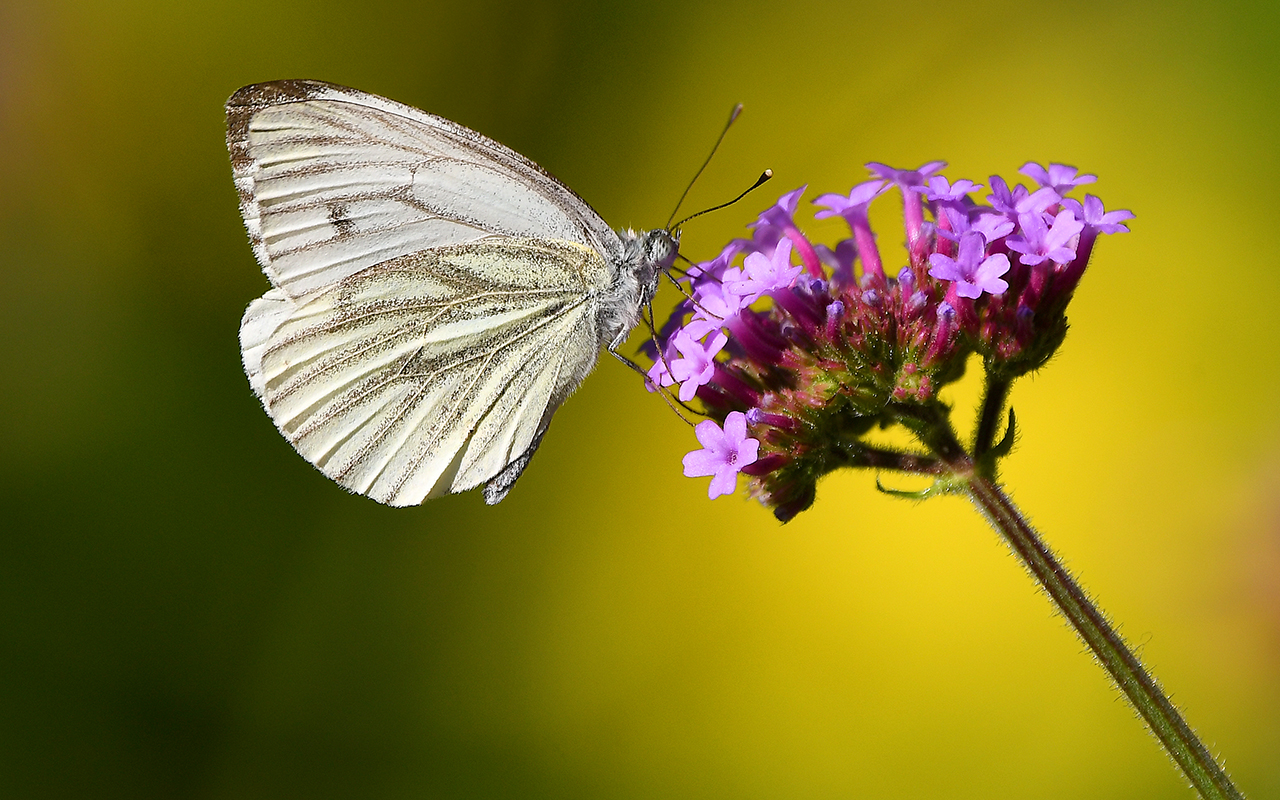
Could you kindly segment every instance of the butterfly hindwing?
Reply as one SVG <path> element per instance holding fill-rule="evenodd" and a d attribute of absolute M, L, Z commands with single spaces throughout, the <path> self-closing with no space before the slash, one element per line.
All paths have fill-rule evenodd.
<path fill-rule="evenodd" d="M 595 364 L 599 349 L 596 327 L 599 293 L 608 280 L 609 269 L 596 251 L 569 241 L 495 238 L 475 243 L 432 248 L 390 259 L 299 300 L 275 289 L 248 307 L 241 328 L 241 344 L 249 380 L 279 429 L 301 454 L 344 487 L 391 505 L 411 505 L 445 493 L 463 491 L 497 479 L 485 497 L 496 503 L 519 475 L 555 411 Z"/>

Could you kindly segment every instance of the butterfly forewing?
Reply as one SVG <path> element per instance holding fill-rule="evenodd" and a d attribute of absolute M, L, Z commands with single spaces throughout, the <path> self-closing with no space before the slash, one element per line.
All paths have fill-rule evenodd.
<path fill-rule="evenodd" d="M 586 203 L 539 167 L 504 146 L 452 122 L 373 95 L 314 81 L 284 81 L 245 87 L 228 101 L 228 141 L 243 216 L 258 258 L 273 284 L 290 297 L 305 297 L 377 263 L 428 248 L 461 243 L 491 236 L 521 236 L 560 239 L 584 245 L 611 259 L 621 249 L 618 238 Z"/>
<path fill-rule="evenodd" d="M 551 240 L 495 239 L 464 245 L 435 248 L 385 261 L 299 302 L 273 291 L 251 305 L 242 324 L 242 347 L 251 383 L 279 428 L 301 454 L 341 485 L 394 506 L 416 504 L 428 497 L 473 488 L 488 481 L 536 445 L 553 412 L 594 365 L 599 349 L 595 336 L 596 297 L 610 274 L 598 253 L 575 243 Z"/>

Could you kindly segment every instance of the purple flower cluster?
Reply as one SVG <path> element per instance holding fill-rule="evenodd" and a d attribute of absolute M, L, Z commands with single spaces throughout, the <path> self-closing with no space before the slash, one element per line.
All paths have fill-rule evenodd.
<path fill-rule="evenodd" d="M 992 175 L 986 205 L 970 198 L 984 186 L 940 175 L 945 162 L 931 162 L 911 171 L 868 163 L 874 177 L 847 193 L 818 195 L 816 218 L 843 217 L 851 235 L 831 246 L 810 242 L 794 220 L 805 186 L 784 195 L 750 226 L 750 238 L 733 239 L 715 259 L 695 265 L 689 272 L 686 297 L 659 332 L 649 375 L 651 390 L 669 386 L 683 403 L 698 399 L 711 419 L 696 426 L 703 448 L 685 457 L 686 476 L 713 476 L 710 497 L 733 493 L 739 472 L 751 476 L 750 490 L 785 521 L 812 502 L 816 477 L 840 465 L 855 440 L 897 408 L 935 404 L 940 387 L 960 376 L 969 353 L 983 355 L 985 368 L 1010 380 L 1038 367 L 1050 357 L 1065 333 L 1065 308 L 1088 263 L 1097 234 L 1127 231 L 1128 211 L 1105 211 L 1099 198 L 1087 194 L 1082 203 L 1064 195 L 1097 179 L 1066 165 L 1028 163 L 1019 171 L 1039 184 L 1032 190 Z M 868 219 L 869 204 L 896 187 L 902 199 L 907 262 L 890 277 Z"/>

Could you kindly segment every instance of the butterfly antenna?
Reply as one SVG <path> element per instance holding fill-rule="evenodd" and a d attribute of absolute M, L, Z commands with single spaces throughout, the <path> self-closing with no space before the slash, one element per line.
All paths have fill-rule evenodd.
<path fill-rule="evenodd" d="M 699 270 L 699 274 L 695 276 L 688 269 L 679 269 L 674 267 L 668 268 L 668 272 L 673 272 L 677 273 L 683 278 L 688 278 L 697 277 L 706 279 L 714 283 L 723 283 L 722 279 L 706 271 L 698 264 L 692 261 L 681 253 L 677 253 L 676 258 L 682 260 L 693 268 Z"/>
<path fill-rule="evenodd" d="M 711 151 L 682 194 L 669 218 L 665 230 L 672 230 L 671 222 L 675 217 L 681 205 L 687 197 L 692 187 L 705 169 L 723 141 L 729 129 L 743 110 L 743 104 L 738 102 L 732 110 L 728 121 L 724 127 Z"/>
<path fill-rule="evenodd" d="M 745 196 L 761 186 L 773 177 L 772 169 L 766 169 L 760 176 L 752 186 L 733 199 L 725 203 L 700 211 L 685 218 L 675 224 L 674 228 L 669 226 L 668 230 L 678 229 L 687 222 L 702 215 L 728 207 L 743 199 Z"/>

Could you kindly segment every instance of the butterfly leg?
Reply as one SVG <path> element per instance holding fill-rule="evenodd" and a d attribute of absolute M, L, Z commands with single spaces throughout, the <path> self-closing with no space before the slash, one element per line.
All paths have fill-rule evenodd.
<path fill-rule="evenodd" d="M 649 380 L 647 371 L 630 359 L 620 353 L 611 345 L 607 349 L 608 352 L 622 363 L 643 377 L 648 381 Z"/>

